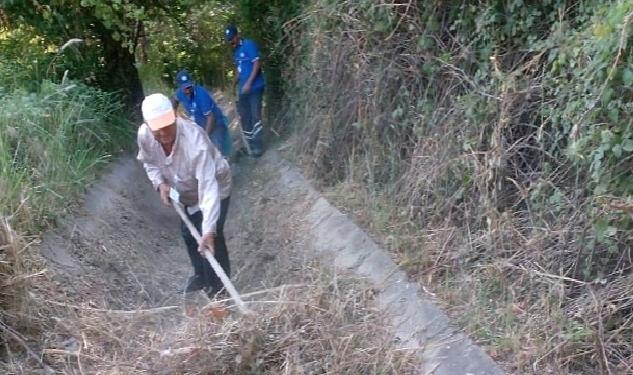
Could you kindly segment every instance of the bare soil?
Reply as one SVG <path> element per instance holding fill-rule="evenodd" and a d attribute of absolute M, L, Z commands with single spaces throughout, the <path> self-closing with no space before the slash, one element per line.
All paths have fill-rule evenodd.
<path fill-rule="evenodd" d="M 397 344 L 374 305 L 373 290 L 353 276 L 339 275 L 304 251 L 303 218 L 312 199 L 306 200 L 304 187 L 295 189 L 281 175 L 276 162 L 243 158 L 234 167 L 234 187 L 225 231 L 232 267 L 232 280 L 256 313 L 254 317 L 241 317 L 229 300 L 224 302 L 228 310 L 208 309 L 211 301 L 201 292 L 185 299 L 181 291 L 192 270 L 180 232 L 180 222 L 173 210 L 162 205 L 147 179 L 141 166 L 130 154 L 121 158 L 89 189 L 83 205 L 73 216 L 59 222 L 56 229 L 44 235 L 38 246 L 46 267 L 45 276 L 32 291 L 33 309 L 27 313 L 47 330 L 31 335 L 26 343 L 42 359 L 39 363 L 25 353 L 9 352 L 9 358 L 0 368 L 10 374 L 47 373 L 43 368 L 66 374 L 147 374 L 277 373 L 282 369 L 287 373 L 412 373 L 412 357 L 408 352 L 391 351 Z"/>

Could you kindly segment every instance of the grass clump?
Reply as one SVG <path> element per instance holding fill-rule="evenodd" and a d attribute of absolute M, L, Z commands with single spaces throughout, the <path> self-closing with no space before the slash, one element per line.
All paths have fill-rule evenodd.
<path fill-rule="evenodd" d="M 114 152 L 121 152 L 128 144 L 132 129 L 122 112 L 122 108 L 115 96 L 80 84 L 60 84 L 44 81 L 36 92 L 18 90 L 0 99 L 0 215 L 8 217 L 15 228 L 21 231 L 36 233 L 57 216 L 66 212 L 72 201 L 94 178 L 99 166 L 108 160 Z"/>
<path fill-rule="evenodd" d="M 52 311 L 59 319 L 47 334 L 48 347 L 43 351 L 45 361 L 53 368 L 67 372 L 114 374 L 123 372 L 127 374 L 209 374 L 414 374 L 417 355 L 416 349 L 397 349 L 397 343 L 387 329 L 384 318 L 375 307 L 373 291 L 357 278 L 334 277 L 321 269 L 305 265 L 293 271 L 305 284 L 285 285 L 244 295 L 254 314 L 246 316 L 239 315 L 237 311 L 219 314 L 217 301 L 191 313 L 184 305 L 165 306 L 153 309 L 136 310 L 112 310 L 91 308 L 85 304 L 59 303 Z M 6 362 L 4 370 L 11 371 L 27 362 L 17 360 Z M 35 368 L 40 365 L 33 360 L 29 365 Z"/>

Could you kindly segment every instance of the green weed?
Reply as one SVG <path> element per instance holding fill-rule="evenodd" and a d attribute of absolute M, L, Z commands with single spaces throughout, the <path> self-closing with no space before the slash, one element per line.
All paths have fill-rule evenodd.
<path fill-rule="evenodd" d="M 45 81 L 35 93 L 17 89 L 11 94 L 0 99 L 0 201 L 0 216 L 10 216 L 12 226 L 21 231 L 36 233 L 48 223 L 66 212 L 72 199 L 82 192 L 95 177 L 97 171 L 113 154 L 121 151 L 129 145 L 132 128 L 122 112 L 122 108 L 115 95 L 105 93 L 93 88 L 74 83 L 61 85 Z"/>

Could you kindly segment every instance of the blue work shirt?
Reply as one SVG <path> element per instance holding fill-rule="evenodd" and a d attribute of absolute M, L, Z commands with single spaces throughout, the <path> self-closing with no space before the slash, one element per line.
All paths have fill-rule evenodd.
<path fill-rule="evenodd" d="M 220 108 L 214 101 L 205 88 L 197 85 L 193 85 L 193 94 L 190 98 L 183 90 L 179 88 L 176 92 L 176 98 L 187 114 L 196 124 L 206 130 L 207 117 L 211 115 L 215 117 L 214 129 L 210 136 L 211 139 L 225 157 L 230 151 L 230 139 L 228 136 L 227 121 Z"/>
<path fill-rule="evenodd" d="M 234 51 L 234 59 L 237 70 L 239 85 L 239 92 L 242 93 L 243 86 L 247 81 L 250 76 L 256 61 L 260 60 L 260 54 L 256 43 L 249 39 L 241 39 Z M 261 69 L 260 69 L 255 79 L 252 81 L 251 92 L 255 92 L 264 89 L 265 85 L 264 75 Z"/>

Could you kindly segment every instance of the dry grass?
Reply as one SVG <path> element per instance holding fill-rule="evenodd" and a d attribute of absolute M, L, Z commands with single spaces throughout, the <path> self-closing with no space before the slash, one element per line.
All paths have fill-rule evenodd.
<path fill-rule="evenodd" d="M 19 354 L 25 351 L 13 340 L 8 340 L 9 348 L 14 351 L 0 367 L 2 373 L 36 373 L 46 366 L 65 373 L 90 374 L 210 374 L 406 374 L 413 373 L 416 352 L 397 349 L 397 344 L 385 328 L 383 319 L 373 306 L 373 291 L 357 279 L 336 277 L 315 268 L 307 266 L 297 270 L 307 284 L 275 288 L 246 296 L 255 314 L 241 317 L 230 305 L 229 310 L 219 309 L 217 302 L 197 309 L 190 309 L 193 305 L 170 306 L 141 310 L 107 310 L 61 300 L 46 301 L 45 296 L 36 294 L 31 302 L 45 308 L 52 318 L 33 352 L 41 354 L 42 362 Z"/>
<path fill-rule="evenodd" d="M 47 365 L 42 362 L 39 355 L 32 350 L 25 335 L 30 337 L 39 335 L 41 327 L 38 317 L 31 314 L 40 312 L 38 307 L 32 305 L 28 292 L 34 283 L 38 282 L 43 274 L 41 265 L 25 245 L 24 238 L 20 237 L 11 227 L 7 218 L 0 218 L 0 359 L 11 358 L 17 353 L 22 353 L 21 357 L 37 363 L 39 368 L 50 370 Z M 4 366 L 0 363 L 0 369 Z"/>
<path fill-rule="evenodd" d="M 0 295 L 0 305 L 4 311 L 7 306 L 15 306 L 20 304 L 16 302 L 19 298 L 21 288 L 17 287 L 16 284 L 20 284 L 17 279 L 20 275 L 26 272 L 19 272 L 23 265 L 18 262 L 19 256 L 19 251 L 20 247 L 17 240 L 17 236 L 4 218 L 0 223 L 0 268 L 1 284 Z"/>
<path fill-rule="evenodd" d="M 21 236 L 13 230 L 6 218 L 0 218 L 0 323 L 7 324 L 17 329 L 37 329 L 28 317 L 31 310 L 28 292 L 32 286 L 41 280 L 43 274 L 42 269 L 42 264 L 31 250 L 26 238 Z"/>
<path fill-rule="evenodd" d="M 286 72 L 296 91 L 291 96 L 298 99 L 289 108 L 298 127 L 295 149 L 306 169 L 337 201 L 392 249 L 411 275 L 442 297 L 448 310 L 512 374 L 566 373 L 633 373 L 633 313 L 631 291 L 631 231 L 623 227 L 600 239 L 594 228 L 596 217 L 606 217 L 608 221 L 623 220 L 632 211 L 626 198 L 593 195 L 587 170 L 572 163 L 561 150 L 565 147 L 560 131 L 539 113 L 553 104 L 545 74 L 544 53 L 514 53 L 512 46 L 490 59 L 489 73 L 482 79 L 480 66 L 475 64 L 470 39 L 452 28 L 450 8 L 439 2 L 384 1 L 376 3 L 314 1 L 306 14 L 286 24 L 291 46 L 302 57 Z M 388 32 L 376 31 L 376 21 L 382 18 L 392 20 Z M 433 47 L 427 48 L 420 38 L 428 38 Z M 432 30 L 430 20 L 439 21 Z M 423 72 L 431 64 L 434 72 Z"/>

